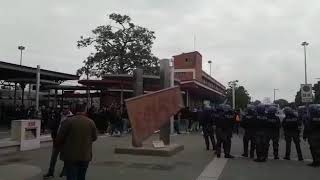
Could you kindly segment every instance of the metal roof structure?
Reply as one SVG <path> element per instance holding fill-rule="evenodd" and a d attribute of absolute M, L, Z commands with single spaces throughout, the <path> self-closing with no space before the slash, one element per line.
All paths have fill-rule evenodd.
<path fill-rule="evenodd" d="M 106 87 L 112 89 L 128 89 L 132 90 L 135 84 L 133 75 L 123 74 L 116 74 L 114 75 L 108 75 L 104 76 L 102 80 L 79 80 L 78 82 L 86 86 L 95 87 L 99 88 L 102 87 Z M 144 75 L 143 74 L 144 89 L 147 91 L 155 91 L 161 89 L 160 86 L 160 76 Z M 180 84 L 180 80 L 175 79 L 175 84 L 178 85 Z"/>
<path fill-rule="evenodd" d="M 67 90 L 71 91 L 82 90 L 108 90 L 108 88 L 106 87 L 100 87 L 88 86 L 90 87 L 86 86 L 78 86 L 62 85 L 46 85 L 42 87 L 42 89 L 47 90 L 52 90 L 50 89 L 59 90 Z"/>
<path fill-rule="evenodd" d="M 0 61 L 0 80 L 4 80 L 7 81 L 11 79 L 19 78 L 30 79 L 34 79 L 36 78 L 37 68 L 19 65 L 6 62 Z M 70 74 L 52 71 L 48 70 L 42 69 L 40 70 L 41 78 L 41 79 L 46 80 L 59 82 L 58 81 L 74 80 L 78 80 L 80 76 Z"/>

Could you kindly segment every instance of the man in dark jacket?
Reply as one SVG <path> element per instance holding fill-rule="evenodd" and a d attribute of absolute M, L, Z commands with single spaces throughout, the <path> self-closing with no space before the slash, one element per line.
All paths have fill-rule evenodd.
<path fill-rule="evenodd" d="M 209 150 L 210 148 L 209 138 L 210 138 L 212 145 L 212 149 L 215 150 L 216 145 L 214 136 L 213 121 L 213 111 L 209 108 L 211 107 L 205 107 L 203 111 L 202 112 L 201 120 L 201 124 L 203 132 L 203 134 L 206 146 L 206 149 Z"/>
<path fill-rule="evenodd" d="M 85 111 L 86 107 L 85 104 L 79 104 L 78 107 L 77 114 L 69 118 L 62 123 L 57 136 L 55 146 L 57 148 L 60 150 L 60 158 L 64 161 L 67 180 L 85 180 L 86 173 L 89 163 L 92 159 L 92 146 L 93 142 L 97 140 L 97 130 L 95 125 L 93 121 L 87 117 Z"/>
<path fill-rule="evenodd" d="M 282 125 L 284 132 L 286 144 L 286 153 L 284 159 L 289 160 L 290 160 L 291 146 L 292 139 L 296 147 L 296 149 L 298 156 L 299 161 L 303 161 L 303 158 L 300 145 L 300 131 L 302 124 L 302 122 L 298 120 L 298 117 L 294 114 L 293 110 L 289 107 L 285 107 L 284 109 L 285 117 L 282 123 Z"/>

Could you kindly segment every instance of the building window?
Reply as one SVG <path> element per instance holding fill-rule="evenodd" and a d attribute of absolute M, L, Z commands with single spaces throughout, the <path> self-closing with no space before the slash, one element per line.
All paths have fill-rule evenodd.
<path fill-rule="evenodd" d="M 177 78 L 185 78 L 186 74 L 185 72 L 176 72 L 175 75 Z"/>

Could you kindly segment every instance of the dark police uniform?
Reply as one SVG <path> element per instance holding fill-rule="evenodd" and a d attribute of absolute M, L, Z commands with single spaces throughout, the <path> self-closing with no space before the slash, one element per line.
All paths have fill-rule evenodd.
<path fill-rule="evenodd" d="M 290 160 L 291 147 L 291 143 L 293 139 L 293 141 L 296 147 L 296 149 L 298 156 L 299 161 L 301 161 L 304 159 L 303 158 L 300 145 L 300 131 L 302 123 L 294 113 L 292 109 L 288 107 L 284 108 L 285 117 L 283 120 L 282 125 L 284 132 L 286 144 L 286 151 L 285 158 L 283 159 Z"/>
<path fill-rule="evenodd" d="M 267 109 L 267 141 L 266 152 L 268 157 L 269 144 L 272 140 L 274 160 L 275 159 L 279 159 L 278 153 L 279 151 L 279 144 L 280 132 L 281 124 L 280 119 L 276 116 L 277 108 L 272 106 Z"/>
<path fill-rule="evenodd" d="M 305 122 L 304 139 L 308 139 L 308 140 L 310 147 L 311 154 L 313 159 L 313 162 L 310 164 L 308 165 L 315 167 L 320 167 L 320 105 L 316 104 L 318 105 L 310 105 L 310 118 Z"/>
<path fill-rule="evenodd" d="M 233 128 L 235 120 L 234 112 L 233 111 L 229 105 L 221 105 L 223 106 L 218 108 L 221 109 L 222 107 L 222 110 L 219 110 L 219 116 L 216 120 L 215 125 L 216 123 L 216 129 L 217 145 L 216 149 L 217 157 L 220 157 L 221 155 L 221 146 L 223 145 L 225 156 L 225 158 L 234 158 L 234 157 L 230 155 L 231 145 L 231 141 Z"/>
<path fill-rule="evenodd" d="M 256 124 L 256 116 L 255 107 L 253 106 L 247 108 L 247 112 L 240 124 L 243 129 L 244 127 L 245 132 L 243 138 L 244 153 L 241 155 L 248 158 L 248 153 L 249 141 L 250 143 L 250 158 L 254 158 L 255 146 L 255 142 Z"/>
<path fill-rule="evenodd" d="M 201 119 L 201 124 L 203 131 L 203 135 L 205 140 L 206 148 L 208 151 L 210 148 L 209 138 L 211 141 L 211 145 L 212 143 L 213 150 L 215 150 L 216 144 L 214 136 L 214 132 L 213 125 L 214 125 L 213 120 L 213 110 L 212 110 L 209 108 L 205 108 L 202 113 L 203 113 Z"/>
<path fill-rule="evenodd" d="M 255 135 L 255 139 L 256 149 L 257 159 L 254 160 L 257 162 L 265 162 L 267 158 L 266 145 L 267 147 L 267 131 L 266 133 L 267 118 L 265 110 L 265 105 L 261 104 L 256 107 L 257 113 L 257 119 L 255 127 L 256 127 Z"/>

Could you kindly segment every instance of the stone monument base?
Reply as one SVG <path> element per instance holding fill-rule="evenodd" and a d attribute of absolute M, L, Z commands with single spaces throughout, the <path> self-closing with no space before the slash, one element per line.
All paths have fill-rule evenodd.
<path fill-rule="evenodd" d="M 40 168 L 33 166 L 21 164 L 11 164 L 9 165 L 4 165 L 0 166 L 0 173 L 1 175 L 0 180 L 41 180 L 43 179 L 42 174 L 42 172 Z"/>
<path fill-rule="evenodd" d="M 126 147 L 116 147 L 114 152 L 117 154 L 139 155 L 150 156 L 154 156 L 169 157 L 174 155 L 178 153 L 179 152 L 184 150 L 184 146 L 182 145 L 174 144 L 170 144 L 170 145 L 160 148 L 155 148 L 150 146 L 138 147 L 134 147 L 130 146 Z"/>

